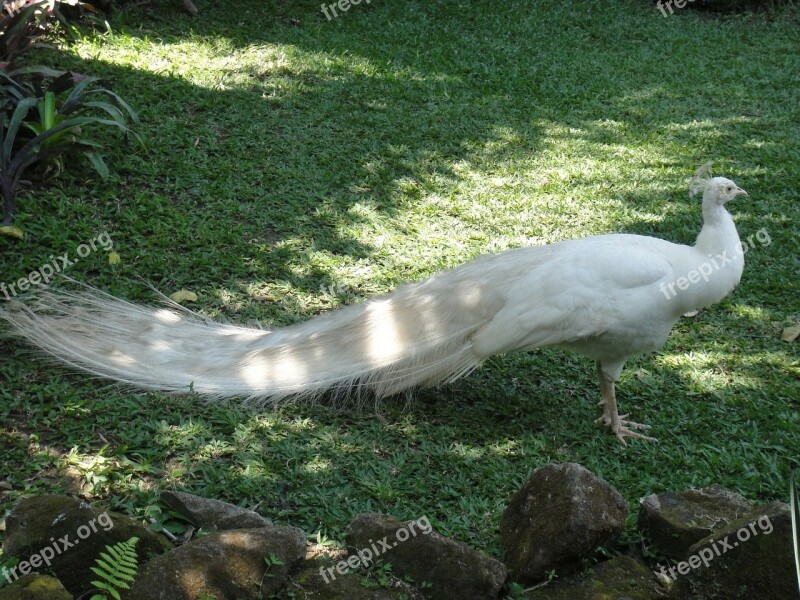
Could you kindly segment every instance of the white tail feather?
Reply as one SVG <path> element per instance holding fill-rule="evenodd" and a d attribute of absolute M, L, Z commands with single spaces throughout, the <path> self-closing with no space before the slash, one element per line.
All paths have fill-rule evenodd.
<path fill-rule="evenodd" d="M 491 319 L 503 302 L 491 273 L 493 257 L 484 257 L 420 283 L 404 286 L 387 296 L 331 312 L 300 324 L 271 331 L 212 322 L 182 308 L 158 308 L 135 305 L 91 288 L 75 292 L 41 290 L 24 299 L 11 301 L 0 313 L 17 334 L 64 363 L 87 372 L 145 389 L 175 392 L 193 391 L 212 398 L 241 397 L 257 402 L 274 402 L 290 397 L 312 397 L 327 392 L 370 392 L 382 397 L 416 387 L 452 381 L 471 372 L 485 358 L 475 353 L 470 337 Z"/>

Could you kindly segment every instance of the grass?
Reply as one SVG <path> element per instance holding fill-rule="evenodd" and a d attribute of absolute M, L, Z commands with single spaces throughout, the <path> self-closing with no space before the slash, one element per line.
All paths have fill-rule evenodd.
<path fill-rule="evenodd" d="M 3 281 L 11 281 L 106 231 L 123 261 L 110 267 L 103 252 L 95 252 L 69 269 L 69 275 L 135 301 L 156 301 L 146 283 L 167 294 L 185 287 L 200 295 L 194 308 L 213 317 L 286 325 L 377 294 L 488 252 L 611 231 L 641 233 L 691 244 L 701 224 L 699 205 L 687 197 L 687 178 L 708 159 L 751 194 L 731 207 L 743 239 L 765 228 L 772 242 L 749 251 L 742 284 L 728 299 L 677 326 L 663 352 L 631 359 L 618 388 L 621 407 L 652 427 L 659 444 L 633 442 L 625 449 L 593 423 L 599 392 L 591 360 L 554 351 L 495 357 L 465 381 L 419 394 L 415 403 L 389 399 L 376 412 L 299 405 L 249 412 L 233 403 L 210 407 L 195 399 L 135 393 L 49 365 L 13 341 L 1 342 L 0 463 L 11 490 L 0 497 L 0 512 L 26 494 L 71 490 L 158 523 L 169 517 L 157 500 L 159 490 L 176 488 L 258 509 L 277 521 L 341 541 L 348 521 L 360 512 L 381 511 L 406 519 L 428 516 L 437 530 L 499 556 L 498 521 L 507 501 L 533 469 L 551 462 L 578 461 L 617 488 L 632 504 L 625 540 L 634 540 L 638 497 L 655 492 L 719 483 L 757 501 L 788 498 L 789 472 L 800 450 L 798 345 L 780 341 L 780 329 L 800 319 L 797 289 L 800 168 L 799 13 L 796 6 L 761 14 L 711 16 L 686 10 L 666 19 L 649 2 L 371 2 L 327 21 L 316 3 L 251 0 L 223 10 L 209 3 L 196 19 L 178 12 L 178 2 L 117 12 L 108 31 L 37 52 L 31 60 L 105 77 L 140 114 L 146 147 L 124 146 L 109 133 L 106 159 L 115 175 L 103 184 L 77 164 L 51 187 L 22 194 L 17 222 L 28 233 L 24 242 L 2 239 Z"/>

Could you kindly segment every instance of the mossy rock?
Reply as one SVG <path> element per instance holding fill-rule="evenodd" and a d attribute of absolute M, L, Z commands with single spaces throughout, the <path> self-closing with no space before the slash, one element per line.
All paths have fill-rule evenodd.
<path fill-rule="evenodd" d="M 791 513 L 787 504 L 775 502 L 754 509 L 745 517 L 731 523 L 726 527 L 701 540 L 690 549 L 688 558 L 669 574 L 676 580 L 675 591 L 677 597 L 695 600 L 749 600 L 753 599 L 792 600 L 797 598 L 797 583 L 794 563 Z"/>
<path fill-rule="evenodd" d="M 676 560 L 683 559 L 691 546 L 714 532 L 751 511 L 750 503 L 743 497 L 718 485 L 713 485 L 709 487 L 650 495 L 641 499 L 637 524 L 640 531 L 660 554 Z"/>
<path fill-rule="evenodd" d="M 535 470 L 524 484 L 511 498 L 500 520 L 500 534 L 505 553 L 505 562 L 514 579 L 527 584 L 544 580 L 552 569 L 560 576 L 579 571 L 586 560 L 592 558 L 599 547 L 610 546 L 622 530 L 629 510 L 627 502 L 612 486 L 577 463 L 548 464 Z"/>
<path fill-rule="evenodd" d="M 14 569 L 17 577 L 30 572 L 53 572 L 69 592 L 78 596 L 92 588 L 91 581 L 97 577 L 89 568 L 95 564 L 95 560 L 106 547 L 135 537 L 139 538 L 136 548 L 139 565 L 173 547 L 168 541 L 141 524 L 124 515 L 103 510 L 79 499 L 60 495 L 42 495 L 22 499 L 6 518 L 6 532 L 2 550 L 6 555 L 16 557 L 20 562 Z"/>
<path fill-rule="evenodd" d="M 219 500 L 202 497 L 182 492 L 166 491 L 161 493 L 160 500 L 185 518 L 196 527 L 211 530 L 227 530 L 253 528 L 261 528 L 272 525 L 272 521 L 254 512 Z"/>
<path fill-rule="evenodd" d="M 506 567 L 498 560 L 461 542 L 445 537 L 433 530 L 426 517 L 413 521 L 401 522 L 388 515 L 376 513 L 358 514 L 348 525 L 345 536 L 348 548 L 351 552 L 346 562 L 354 562 L 351 566 L 368 564 L 377 559 L 391 564 L 395 574 L 412 579 L 417 585 L 428 584 L 427 593 L 437 600 L 488 600 L 498 597 L 507 579 Z"/>
<path fill-rule="evenodd" d="M 325 558 L 318 558 L 305 562 L 297 573 L 293 575 L 283 594 L 278 598 L 302 598 L 306 600 L 411 600 L 417 598 L 424 598 L 421 593 L 397 579 L 390 582 L 390 587 L 366 587 L 364 582 L 367 577 L 365 572 L 350 572 L 340 575 L 335 570 L 336 562 Z"/>
<path fill-rule="evenodd" d="M 305 557 L 305 535 L 296 528 L 271 526 L 259 529 L 254 528 L 217 532 L 194 540 L 152 560 L 138 574 L 135 583 L 127 596 L 128 600 L 195 600 L 215 598 L 219 600 L 256 600 L 270 597 L 284 587 L 290 570 Z M 269 565 L 265 559 L 273 556 L 278 560 Z"/>
<path fill-rule="evenodd" d="M 0 600 L 73 600 L 73 595 L 68 592 L 59 580 L 51 576 L 36 574 L 29 574 L 18 579 L 10 585 L 4 588 L 0 589 Z"/>
<path fill-rule="evenodd" d="M 646 565 L 628 556 L 620 556 L 598 565 L 584 574 L 568 579 L 556 581 L 546 586 L 527 592 L 524 598 L 533 600 L 663 600 L 667 597 L 667 592 L 658 582 Z"/>

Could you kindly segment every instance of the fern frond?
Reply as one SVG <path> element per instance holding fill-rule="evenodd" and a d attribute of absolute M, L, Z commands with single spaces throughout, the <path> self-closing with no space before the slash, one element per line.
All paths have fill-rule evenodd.
<path fill-rule="evenodd" d="M 91 582 L 96 588 L 105 592 L 116 600 L 121 600 L 119 589 L 131 589 L 127 582 L 133 582 L 138 569 L 138 560 L 135 547 L 140 538 L 133 537 L 126 541 L 117 543 L 112 546 L 106 546 L 106 552 L 102 552 L 95 560 L 95 566 L 90 567 L 91 571 L 97 575 L 100 579 Z"/>
<path fill-rule="evenodd" d="M 794 559 L 798 583 L 798 590 L 800 590 L 800 494 L 798 490 L 798 469 L 793 469 L 790 473 L 790 500 L 792 523 Z"/>

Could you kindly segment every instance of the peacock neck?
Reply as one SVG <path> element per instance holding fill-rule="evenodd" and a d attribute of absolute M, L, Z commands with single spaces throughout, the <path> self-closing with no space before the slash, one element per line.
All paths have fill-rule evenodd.
<path fill-rule="evenodd" d="M 737 249 L 740 241 L 735 224 L 730 214 L 722 205 L 715 203 L 710 203 L 703 206 L 704 223 L 694 246 L 705 253 L 717 253 L 727 250 L 731 252 Z"/>

